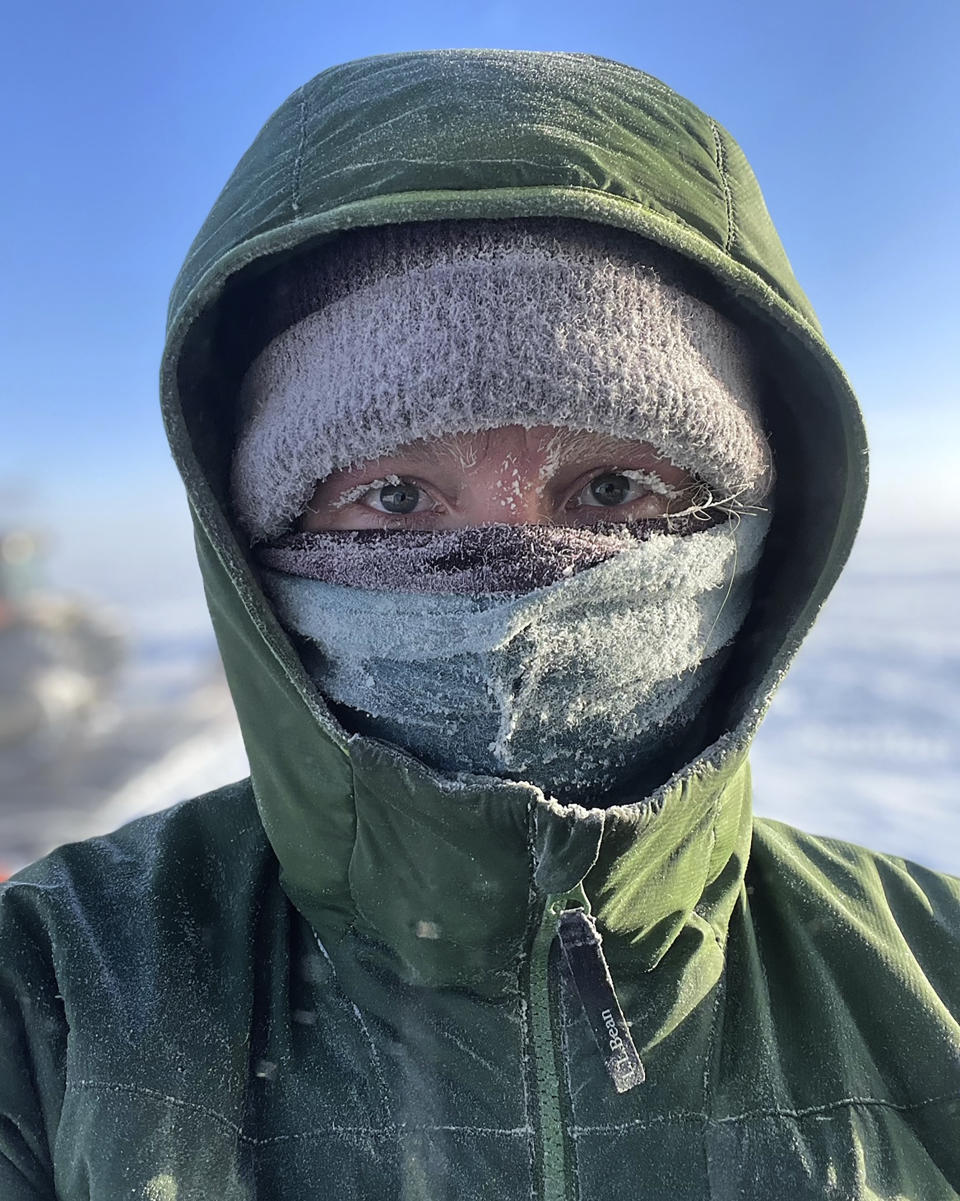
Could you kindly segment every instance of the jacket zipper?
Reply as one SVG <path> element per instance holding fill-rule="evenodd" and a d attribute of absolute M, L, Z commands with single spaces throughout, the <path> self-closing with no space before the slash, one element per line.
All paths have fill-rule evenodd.
<path fill-rule="evenodd" d="M 550 951 L 558 929 L 559 917 L 566 904 L 566 896 L 547 896 L 544 912 L 532 946 L 529 979 L 531 1027 L 540 1128 L 542 1189 L 539 1201 L 567 1201 L 564 1138 L 561 1113 L 560 1081 L 557 1069 L 556 1039 L 550 1009 L 549 980 L 548 976 Z"/>
<path fill-rule="evenodd" d="M 591 915 L 582 906 L 564 909 L 559 916 L 558 936 L 577 992 L 607 1072 L 616 1091 L 623 1094 L 644 1081 L 645 1071 L 619 1003 L 602 949 L 602 938 Z"/>
<path fill-rule="evenodd" d="M 602 939 L 590 914 L 590 904 L 582 885 L 567 893 L 549 895 L 532 945 L 529 980 L 532 1040 L 540 1122 L 542 1201 L 567 1201 L 566 1152 L 562 1118 L 561 1084 L 558 1069 L 559 1041 L 552 1013 L 549 980 L 549 960 L 554 938 L 558 938 L 606 1068 L 616 1092 L 624 1092 L 643 1081 L 644 1071 L 616 995 L 601 947 Z"/>

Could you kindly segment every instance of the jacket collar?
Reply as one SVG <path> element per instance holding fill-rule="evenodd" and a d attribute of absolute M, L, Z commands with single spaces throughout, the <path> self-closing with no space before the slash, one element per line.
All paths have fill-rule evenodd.
<path fill-rule="evenodd" d="M 635 968 L 654 968 L 695 915 L 713 925 L 721 941 L 742 881 L 750 838 L 750 795 L 745 752 L 719 752 L 713 761 L 706 757 L 663 790 L 655 803 L 644 801 L 603 810 L 559 805 L 531 786 L 467 776 L 454 785 L 388 745 L 355 737 L 350 743 L 350 795 L 333 796 L 319 781 L 314 805 L 303 808 L 299 823 L 283 822 L 271 835 L 283 866 L 283 887 L 334 955 L 346 934 L 358 935 L 385 947 L 396 973 L 414 984 L 463 987 L 488 996 L 512 992 L 531 926 L 539 921 L 546 898 L 570 894 L 582 884 L 614 960 L 629 951 Z M 334 828 L 329 818 L 347 810 L 351 817 Z M 262 808 L 275 813 L 275 797 Z"/>
<path fill-rule="evenodd" d="M 721 937 L 743 877 L 750 834 L 750 796 L 746 738 L 723 737 L 650 797 L 606 809 L 562 806 L 529 785 L 466 775 L 456 780 L 433 771 L 401 750 L 372 739 L 350 737 L 332 721 L 282 630 L 255 628 L 232 585 L 231 572 L 202 538 L 199 543 L 214 623 L 245 738 L 258 809 L 280 864 L 282 886 L 334 956 L 348 934 L 370 939 L 386 949 L 398 974 L 415 983 L 464 987 L 489 995 L 515 989 L 517 964 L 546 897 L 569 893 L 582 884 L 615 959 L 620 947 L 648 968 L 657 964 L 695 914 L 714 925 Z"/>

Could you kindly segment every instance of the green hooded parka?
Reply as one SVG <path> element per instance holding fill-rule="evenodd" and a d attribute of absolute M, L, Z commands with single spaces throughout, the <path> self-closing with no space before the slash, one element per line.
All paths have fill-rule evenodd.
<path fill-rule="evenodd" d="M 952 1201 L 960 1196 L 960 881 L 895 858 L 752 817 L 748 748 L 773 694 L 839 574 L 856 534 L 866 490 L 866 442 L 857 402 L 794 278 L 744 154 L 721 126 L 658 81 L 627 65 L 588 54 L 471 49 L 406 52 L 365 58 L 324 70 L 276 110 L 235 170 L 190 250 L 173 291 L 161 378 L 164 419 L 189 498 L 208 602 L 247 747 L 252 776 L 91 841 L 65 846 L 18 874 L 0 890 L 0 1200 L 27 1201 L 296 1201 L 347 1197 L 387 1201 L 743 1201 L 747 1199 Z M 736 642 L 702 751 L 651 795 L 610 808 L 563 807 L 525 783 L 441 776 L 387 743 L 348 735 L 329 712 L 266 600 L 229 512 L 227 479 L 234 432 L 234 385 L 219 356 L 226 297 L 270 265 L 353 227 L 405 221 L 554 215 L 610 224 L 680 252 L 714 276 L 763 355 L 770 377 L 768 416 L 780 485 L 753 606 Z M 599 933 L 608 975 L 645 1070 L 645 1081 L 619 1093 L 607 1068 L 618 1017 L 600 971 L 594 1010 L 556 936 L 564 913 Z"/>

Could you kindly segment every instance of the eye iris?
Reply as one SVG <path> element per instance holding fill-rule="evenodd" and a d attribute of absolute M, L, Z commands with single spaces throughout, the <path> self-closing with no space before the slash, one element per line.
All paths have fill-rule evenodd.
<path fill-rule="evenodd" d="M 411 484 L 400 484 L 398 485 L 387 485 L 381 488 L 379 494 L 380 502 L 386 510 L 393 513 L 404 514 L 412 512 L 416 509 L 419 498 L 419 489 Z"/>
<path fill-rule="evenodd" d="M 623 503 L 629 494 L 630 488 L 630 482 L 625 476 L 617 474 L 608 474 L 599 477 L 590 483 L 590 491 L 595 500 L 601 505 L 612 506 Z"/>

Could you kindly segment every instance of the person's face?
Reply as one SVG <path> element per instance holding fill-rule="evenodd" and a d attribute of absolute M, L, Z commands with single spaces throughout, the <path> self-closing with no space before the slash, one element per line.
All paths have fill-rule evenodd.
<path fill-rule="evenodd" d="M 516 424 L 486 432 L 411 442 L 391 454 L 336 473 L 319 482 L 298 527 L 302 531 L 367 529 L 375 528 L 437 530 L 499 523 L 580 526 L 662 516 L 688 507 L 697 483 L 693 476 L 658 455 L 649 443 L 547 426 L 526 429 Z"/>

